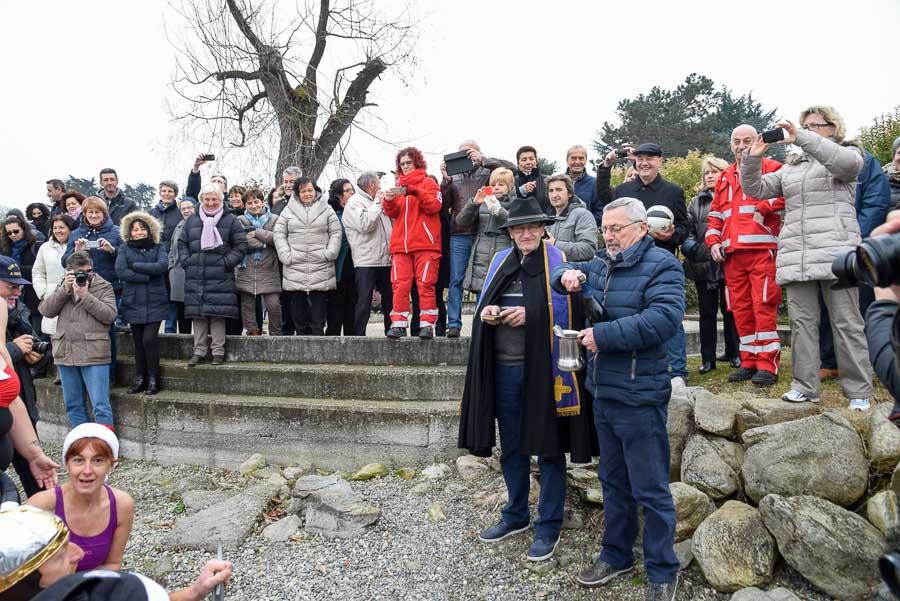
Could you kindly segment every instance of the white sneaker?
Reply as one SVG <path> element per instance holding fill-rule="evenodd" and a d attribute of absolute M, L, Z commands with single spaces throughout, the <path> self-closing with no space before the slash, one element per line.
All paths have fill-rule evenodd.
<path fill-rule="evenodd" d="M 851 411 L 868 411 L 871 407 L 869 399 L 865 398 L 856 398 L 850 400 L 849 407 Z"/>
<path fill-rule="evenodd" d="M 799 391 L 793 389 L 788 392 L 782 395 L 781 399 L 784 401 L 797 403 L 806 402 L 810 402 L 817 403 L 821 400 L 817 397 L 809 397 L 803 393 Z"/>

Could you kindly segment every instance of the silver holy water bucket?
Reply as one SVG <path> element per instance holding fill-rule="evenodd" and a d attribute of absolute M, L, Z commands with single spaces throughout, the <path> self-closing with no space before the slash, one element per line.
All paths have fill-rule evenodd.
<path fill-rule="evenodd" d="M 556 325 L 554 328 L 554 333 L 557 337 L 559 346 L 558 360 L 557 364 L 559 369 L 563 371 L 573 372 L 582 370 L 585 366 L 581 346 L 578 341 L 579 330 L 565 330 Z"/>

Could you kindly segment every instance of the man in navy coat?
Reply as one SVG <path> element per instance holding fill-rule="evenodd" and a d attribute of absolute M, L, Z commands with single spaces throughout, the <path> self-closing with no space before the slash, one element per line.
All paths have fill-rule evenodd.
<path fill-rule="evenodd" d="M 671 392 L 666 342 L 673 337 L 684 316 L 684 275 L 682 266 L 672 253 L 657 246 L 648 232 L 646 211 L 640 199 L 623 197 L 604 206 L 601 229 L 607 246 L 589 261 L 565 263 L 552 271 L 551 286 L 583 298 L 590 294 L 602 310 L 602 319 L 581 331 L 582 344 L 592 352 L 587 369 L 587 387 L 594 397 L 593 409 L 600 450 L 599 476 L 605 497 L 604 530 L 600 554 L 594 564 L 577 576 L 577 582 L 588 587 L 599 586 L 633 570 L 634 559 L 632 547 L 638 532 L 637 507 L 642 506 L 644 518 L 643 549 L 648 582 L 647 600 L 674 600 L 679 565 L 674 552 L 676 516 L 668 484 L 670 456 L 667 429 L 667 406 Z"/>

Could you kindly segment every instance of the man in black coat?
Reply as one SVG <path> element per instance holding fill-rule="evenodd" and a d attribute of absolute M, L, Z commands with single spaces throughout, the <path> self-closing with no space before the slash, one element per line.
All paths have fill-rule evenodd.
<path fill-rule="evenodd" d="M 547 189 L 545 176 L 541 174 L 536 149 L 531 146 L 522 146 L 516 151 L 517 169 L 515 175 L 516 194 L 520 198 L 533 197 L 537 199 L 543 211 L 547 212 L 550 207 L 550 203 Z"/>
<path fill-rule="evenodd" d="M 674 216 L 673 227 L 666 231 L 651 231 L 649 235 L 653 237 L 657 246 L 676 254 L 678 247 L 687 239 L 689 230 L 686 206 L 683 190 L 675 184 L 664 179 L 659 173 L 663 160 L 663 152 L 660 144 L 650 143 L 643 143 L 636 149 L 626 147 L 633 159 L 637 176 L 631 181 L 622 183 L 613 190 L 610 186 L 611 165 L 620 157 L 615 150 L 609 152 L 603 162 L 598 165 L 596 178 L 598 202 L 601 208 L 618 198 L 628 197 L 641 199 L 646 209 L 656 205 L 666 206 Z M 686 382 L 688 377 L 686 359 L 686 343 L 683 325 L 679 325 L 677 332 L 668 345 L 668 351 L 671 377 L 680 377 Z"/>
<path fill-rule="evenodd" d="M 0 299 L 8 305 L 8 316 L 6 334 L 6 346 L 13 363 L 13 367 L 20 382 L 20 395 L 27 409 L 29 417 L 36 431 L 39 414 L 36 402 L 36 394 L 30 366 L 25 357 L 39 358 L 33 353 L 33 332 L 30 321 L 30 313 L 27 307 L 19 300 L 22 292 L 22 286 L 27 284 L 27 280 L 22 279 L 21 273 L 9 257 L 0 257 Z M 29 497 L 41 490 L 30 470 L 28 461 L 16 451 L 12 462 L 26 493 Z"/>
<path fill-rule="evenodd" d="M 126 197 L 123 191 L 118 188 L 118 181 L 117 172 L 111 168 L 105 168 L 100 171 L 99 175 L 101 188 L 98 194 L 107 204 L 109 216 L 116 226 L 120 225 L 121 220 L 124 216 L 137 210 L 137 206 L 134 201 Z"/>
<path fill-rule="evenodd" d="M 479 456 L 489 456 L 495 443 L 495 421 L 499 423 L 501 446 L 501 465 L 509 496 L 499 523 L 478 535 L 482 542 L 493 543 L 529 529 L 531 520 L 528 505 L 531 457 L 537 454 L 541 477 L 541 489 L 534 541 L 526 555 L 527 560 L 541 561 L 553 556 L 562 523 L 566 486 L 565 453 L 570 452 L 573 462 L 588 462 L 596 449 L 590 400 L 578 373 L 560 371 L 557 366 L 558 340 L 549 334 L 553 324 L 576 330 L 583 322 L 576 303 L 570 304 L 567 296 L 550 290 L 549 271 L 564 261 L 564 253 L 542 241 L 546 224 L 554 220 L 542 211 L 535 197 L 513 203 L 506 225 L 515 245 L 494 255 L 476 312 L 462 404 L 458 445 Z"/>

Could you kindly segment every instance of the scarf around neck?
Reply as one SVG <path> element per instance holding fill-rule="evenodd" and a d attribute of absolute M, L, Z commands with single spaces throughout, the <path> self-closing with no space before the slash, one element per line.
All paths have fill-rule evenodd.
<path fill-rule="evenodd" d="M 259 216 L 255 216 L 249 212 L 245 212 L 243 216 L 256 229 L 262 229 L 270 221 L 272 214 L 268 207 L 265 207 L 265 212 Z M 253 250 L 249 255 L 255 262 L 261 261 L 263 248 L 259 248 Z M 242 267 L 246 267 L 248 256 L 246 253 L 242 262 Z"/>
<path fill-rule="evenodd" d="M 21 257 L 23 252 L 27 245 L 27 240 L 23 237 L 22 239 L 11 244 L 11 255 L 13 259 L 17 264 L 21 264 Z"/>
<path fill-rule="evenodd" d="M 202 222 L 201 245 L 201 250 L 209 250 L 222 245 L 223 241 L 219 232 L 217 226 L 224 213 L 224 208 L 220 207 L 214 214 L 208 215 L 205 210 L 201 207 L 197 213 Z"/>

